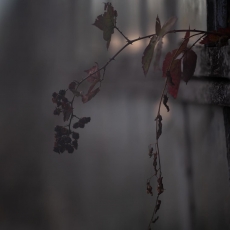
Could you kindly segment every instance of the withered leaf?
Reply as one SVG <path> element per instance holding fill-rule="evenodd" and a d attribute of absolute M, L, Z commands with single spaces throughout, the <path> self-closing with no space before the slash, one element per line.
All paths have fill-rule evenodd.
<path fill-rule="evenodd" d="M 186 85 L 189 80 L 190 80 L 193 75 L 195 71 L 197 59 L 197 55 L 196 54 L 193 50 L 190 50 L 186 52 L 184 57 L 183 60 L 183 79 L 186 83 Z"/>
<path fill-rule="evenodd" d="M 104 9 L 105 11 L 103 15 L 99 15 L 96 19 L 93 25 L 94 25 L 99 28 L 99 29 L 103 31 L 103 37 L 106 42 L 107 40 L 107 50 L 109 47 L 110 43 L 112 34 L 114 33 L 114 29 L 116 22 L 117 12 L 114 8 L 111 3 L 105 3 Z"/>
<path fill-rule="evenodd" d="M 156 136 L 157 139 L 158 140 L 162 133 L 162 116 L 160 115 L 158 115 L 155 120 L 157 121 L 157 135 L 156 133 L 157 137 Z"/>
<path fill-rule="evenodd" d="M 167 106 L 168 99 L 167 95 L 164 95 L 163 99 L 163 103 L 167 110 L 168 113 L 170 110 L 168 104 Z"/>
<path fill-rule="evenodd" d="M 99 67 L 97 62 L 95 62 L 96 65 L 87 70 L 84 71 L 88 74 L 88 76 L 87 81 L 91 82 L 98 81 L 100 78 L 100 74 Z"/>
<path fill-rule="evenodd" d="M 153 196 L 152 189 L 152 185 L 151 187 L 150 182 L 147 182 L 147 189 L 146 190 L 147 194 L 151 194 L 149 195 Z"/>
<path fill-rule="evenodd" d="M 152 157 L 153 153 L 153 148 L 151 144 L 148 146 L 149 152 L 148 154 L 150 158 Z"/>
<path fill-rule="evenodd" d="M 164 192 L 163 181 L 162 183 L 163 177 L 159 177 L 157 181 L 158 183 L 157 189 L 158 193 L 158 195 L 159 195 Z"/>
<path fill-rule="evenodd" d="M 81 93 L 76 89 L 74 88 L 78 85 L 77 84 L 76 82 L 72 82 L 69 84 L 69 88 L 72 93 L 77 97 L 81 95 Z"/>
<path fill-rule="evenodd" d="M 82 95 L 82 102 L 85 103 L 92 99 L 100 90 L 99 86 L 98 88 L 94 89 L 96 90 L 90 91 L 85 95 Z"/>
<path fill-rule="evenodd" d="M 156 213 L 160 208 L 161 202 L 161 200 L 157 200 L 157 204 L 156 204 L 154 212 Z"/>

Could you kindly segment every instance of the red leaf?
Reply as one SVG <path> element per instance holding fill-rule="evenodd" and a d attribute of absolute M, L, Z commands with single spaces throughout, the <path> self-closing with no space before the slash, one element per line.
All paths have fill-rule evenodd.
<path fill-rule="evenodd" d="M 193 75 L 195 71 L 197 59 L 197 55 L 196 54 L 193 50 L 190 50 L 186 52 L 184 57 L 183 60 L 183 79 L 186 83 L 190 80 Z"/>
<path fill-rule="evenodd" d="M 85 103 L 92 99 L 100 90 L 99 86 L 98 88 L 97 88 L 94 90 L 89 92 L 85 95 L 82 95 L 82 102 Z"/>
<path fill-rule="evenodd" d="M 163 73 L 163 77 L 169 77 L 170 75 L 170 79 L 168 81 L 168 93 L 172 95 L 175 99 L 177 96 L 178 92 L 180 83 L 181 75 L 181 59 L 175 59 L 178 55 L 178 53 L 177 49 L 176 49 L 171 52 L 168 52 L 163 63 L 163 67 L 162 69 Z M 173 61 L 174 58 L 175 60 Z"/>
<path fill-rule="evenodd" d="M 184 40 L 182 43 L 182 44 L 178 50 L 178 55 L 186 51 L 188 42 L 189 42 L 190 32 L 191 31 L 186 31 L 185 35 Z"/>
<path fill-rule="evenodd" d="M 165 57 L 165 60 L 164 60 L 162 69 L 163 73 L 163 77 L 167 77 L 166 73 L 169 69 L 167 68 L 169 68 L 174 57 L 174 55 L 176 59 L 177 54 L 176 56 L 177 49 L 173 50 L 172 52 L 168 52 Z"/>
<path fill-rule="evenodd" d="M 230 37 L 230 27 L 226 27 L 228 28 L 221 28 L 216 31 L 213 31 L 213 33 L 219 33 L 217 34 L 207 34 L 200 42 L 200 44 L 212 45 L 216 45 L 216 43 L 220 42 L 220 45 L 223 46 L 228 45 L 228 40 Z"/>
<path fill-rule="evenodd" d="M 170 70 L 170 72 L 173 84 L 168 83 L 168 93 L 172 95 L 175 99 L 177 96 L 178 92 L 180 83 L 181 75 L 181 59 L 177 59 L 175 60 L 174 60 L 173 64 Z"/>
<path fill-rule="evenodd" d="M 69 89 L 71 90 L 75 89 L 75 88 L 77 84 L 75 82 L 71 82 L 69 85 Z"/>
<path fill-rule="evenodd" d="M 88 76 L 87 81 L 92 82 L 100 80 L 100 71 L 98 71 L 99 69 L 98 64 L 99 63 L 95 62 L 96 66 L 91 67 L 89 70 L 85 70 L 85 72 L 88 74 L 89 78 Z"/>

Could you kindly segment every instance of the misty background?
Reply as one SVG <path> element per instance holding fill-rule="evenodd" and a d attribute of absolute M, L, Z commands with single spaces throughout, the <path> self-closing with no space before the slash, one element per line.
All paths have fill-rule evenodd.
<path fill-rule="evenodd" d="M 147 229 L 156 199 L 146 194 L 146 181 L 153 173 L 152 160 L 148 155 L 148 145 L 155 142 L 155 117 L 163 82 L 160 71 L 153 71 L 152 66 L 146 78 L 141 67 L 142 52 L 150 40 L 135 43 L 123 52 L 107 67 L 106 74 L 100 93 L 89 102 L 84 105 L 77 99 L 74 106 L 78 117 L 90 116 L 92 121 L 80 130 L 79 149 L 72 154 L 58 154 L 53 152 L 54 134 L 54 126 L 64 124 L 61 117 L 53 116 L 55 106 L 52 102 L 52 92 L 67 88 L 70 82 L 86 76 L 85 70 L 90 68 L 97 61 L 101 67 L 118 50 L 125 44 L 125 40 L 117 32 L 113 35 L 108 52 L 100 30 L 92 25 L 97 16 L 103 13 L 103 1 L 93 0 L 42 0 L 38 1 L 20 0 L 0 0 L 0 101 L 1 106 L 0 127 L 0 230 L 70 230 L 75 229 L 86 230 L 91 229 L 100 230 Z M 161 196 L 162 204 L 159 212 L 160 218 L 155 227 L 159 229 L 183 230 L 200 229 L 230 229 L 230 194 L 223 115 L 220 107 L 180 102 L 180 92 L 177 100 L 169 99 L 170 113 L 162 107 L 163 125 L 163 134 L 159 140 L 165 191 Z M 175 28 L 187 28 L 206 29 L 206 0 L 135 0 L 119 1 L 115 0 L 111 3 L 118 12 L 117 26 L 131 39 L 154 32 L 157 14 L 163 24 L 169 17 L 177 15 L 178 19 Z M 167 36 L 164 41 L 164 53 L 176 47 L 184 34 Z M 153 179 L 152 184 L 155 196 L 156 183 Z"/>

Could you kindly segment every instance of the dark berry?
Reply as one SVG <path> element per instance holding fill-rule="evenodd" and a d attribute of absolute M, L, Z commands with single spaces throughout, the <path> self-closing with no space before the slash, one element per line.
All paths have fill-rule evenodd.
<path fill-rule="evenodd" d="M 60 153 L 59 148 L 60 147 L 54 147 L 53 150 L 54 152 L 59 153 Z"/>
<path fill-rule="evenodd" d="M 65 97 L 63 97 L 62 100 L 65 104 L 66 103 L 68 102 L 68 99 Z"/>
<path fill-rule="evenodd" d="M 86 123 L 88 123 L 92 120 L 91 119 L 90 117 L 86 117 Z"/>
<path fill-rule="evenodd" d="M 65 143 L 70 143 L 72 141 L 70 137 L 68 136 L 66 136 L 65 139 Z"/>
<path fill-rule="evenodd" d="M 56 132 L 61 132 L 62 131 L 62 127 L 57 125 L 54 130 Z"/>
<path fill-rule="evenodd" d="M 59 148 L 61 153 L 63 153 L 65 150 L 65 146 L 60 146 Z"/>
<path fill-rule="evenodd" d="M 64 96 L 65 96 L 66 91 L 64 90 L 60 90 L 59 93 L 59 95 Z"/>
<path fill-rule="evenodd" d="M 68 153 L 73 153 L 74 149 L 73 146 L 69 145 L 66 145 L 65 148 L 67 149 Z"/>
<path fill-rule="evenodd" d="M 66 135 L 70 132 L 69 131 L 67 128 L 61 127 L 61 134 Z"/>
<path fill-rule="evenodd" d="M 58 145 L 59 145 L 61 146 L 65 144 L 65 138 L 63 137 L 59 138 L 57 140 Z"/>
<path fill-rule="evenodd" d="M 89 117 L 84 117 L 80 119 L 79 122 L 85 124 L 89 122 L 90 122 L 91 118 Z"/>
<path fill-rule="evenodd" d="M 58 95 L 55 91 L 53 94 L 52 94 L 53 99 L 54 98 Z"/>
<path fill-rule="evenodd" d="M 79 133 L 73 132 L 72 134 L 72 138 L 75 139 L 79 139 Z"/>
<path fill-rule="evenodd" d="M 61 111 L 61 109 L 60 108 L 56 108 L 53 113 L 55 115 L 60 115 Z"/>
<path fill-rule="evenodd" d="M 79 126 L 80 128 L 84 128 L 85 126 L 85 124 L 80 122 L 79 121 Z"/>
<path fill-rule="evenodd" d="M 75 128 L 75 129 L 79 127 L 79 122 L 77 122 L 73 124 L 73 128 Z"/>

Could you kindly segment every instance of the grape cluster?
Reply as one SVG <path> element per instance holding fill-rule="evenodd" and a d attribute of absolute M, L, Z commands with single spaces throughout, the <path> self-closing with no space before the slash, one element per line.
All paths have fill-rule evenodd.
<path fill-rule="evenodd" d="M 82 117 L 84 118 L 80 118 L 78 122 L 74 123 L 73 126 L 74 129 L 79 128 L 84 128 L 85 126 L 85 124 L 89 123 L 91 119 L 90 117 Z"/>
<path fill-rule="evenodd" d="M 53 151 L 58 153 L 62 153 L 66 150 L 69 153 L 73 153 L 74 149 L 76 149 L 77 151 L 78 145 L 79 133 L 68 131 L 70 130 L 62 126 L 56 126 L 54 130 L 55 132 L 55 141 Z"/>

